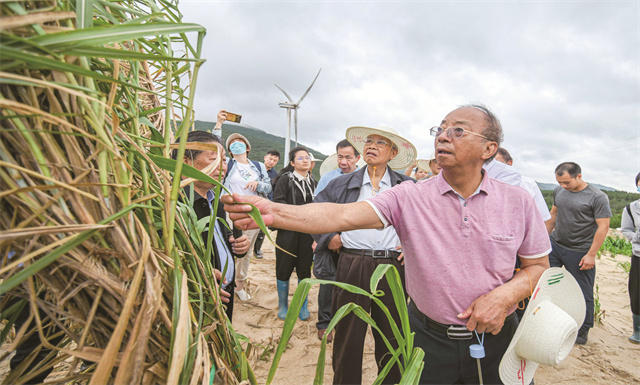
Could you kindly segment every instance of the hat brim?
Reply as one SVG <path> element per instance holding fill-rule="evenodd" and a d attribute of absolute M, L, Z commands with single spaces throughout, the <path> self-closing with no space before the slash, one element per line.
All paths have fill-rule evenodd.
<path fill-rule="evenodd" d="M 319 171 L 321 178 L 325 174 L 338 168 L 339 167 L 337 159 L 337 152 L 328 157 L 323 161 Z M 361 156 L 356 165 L 360 167 L 366 166 L 366 164 Z"/>
<path fill-rule="evenodd" d="M 505 385 L 518 385 L 531 383 L 539 363 L 519 356 L 515 351 L 516 345 L 522 335 L 524 328 L 531 314 L 535 312 L 540 302 L 548 301 L 556 305 L 573 318 L 578 326 L 584 322 L 586 311 L 586 305 L 580 287 L 570 273 L 561 268 L 554 267 L 546 270 L 540 278 L 520 323 L 499 365 L 499 375 Z"/>
<path fill-rule="evenodd" d="M 233 133 L 227 138 L 226 143 L 226 148 L 228 152 L 229 150 L 230 152 L 229 147 L 232 141 L 236 139 L 240 139 L 244 141 L 247 147 L 247 151 L 251 151 L 251 145 L 247 138 L 242 135 L 238 133 Z"/>
<path fill-rule="evenodd" d="M 417 156 L 417 151 L 414 145 L 406 139 L 396 133 L 384 129 L 359 126 L 352 127 L 349 127 L 346 132 L 346 138 L 360 154 L 363 154 L 364 146 L 367 137 L 371 135 L 379 135 L 389 139 L 396 145 L 398 152 L 394 158 L 388 162 L 388 166 L 395 170 L 403 170 L 412 165 Z"/>
<path fill-rule="evenodd" d="M 426 172 L 430 172 L 431 170 L 429 166 L 430 161 L 429 160 L 419 159 L 416 162 L 418 168 Z"/>

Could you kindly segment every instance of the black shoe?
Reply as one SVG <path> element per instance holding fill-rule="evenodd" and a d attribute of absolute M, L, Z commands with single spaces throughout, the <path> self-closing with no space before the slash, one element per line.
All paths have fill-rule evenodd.
<path fill-rule="evenodd" d="M 255 253 L 255 258 L 258 259 L 262 259 L 264 258 L 263 254 L 260 250 Z"/>
<path fill-rule="evenodd" d="M 585 345 L 587 342 L 588 338 L 589 328 L 585 328 L 587 329 L 580 329 L 577 336 L 575 343 L 575 344 L 580 345 Z"/>

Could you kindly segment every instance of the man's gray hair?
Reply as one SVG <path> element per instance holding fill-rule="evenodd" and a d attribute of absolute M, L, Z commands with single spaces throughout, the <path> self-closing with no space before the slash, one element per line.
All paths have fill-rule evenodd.
<path fill-rule="evenodd" d="M 474 108 L 484 113 L 486 120 L 488 124 L 481 133 L 491 141 L 496 142 L 499 147 L 504 139 L 502 126 L 499 120 L 495 114 L 486 106 L 482 104 L 469 104 L 458 107 L 461 108 Z M 493 154 L 493 156 L 484 162 L 487 163 L 494 159 L 497 152 Z"/>

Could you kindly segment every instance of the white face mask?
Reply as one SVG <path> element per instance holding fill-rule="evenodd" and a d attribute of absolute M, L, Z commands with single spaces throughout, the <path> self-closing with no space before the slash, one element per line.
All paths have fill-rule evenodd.
<path fill-rule="evenodd" d="M 229 146 L 229 148 L 232 154 L 236 155 L 246 153 L 247 149 L 245 143 L 238 141 L 236 141 Z"/>

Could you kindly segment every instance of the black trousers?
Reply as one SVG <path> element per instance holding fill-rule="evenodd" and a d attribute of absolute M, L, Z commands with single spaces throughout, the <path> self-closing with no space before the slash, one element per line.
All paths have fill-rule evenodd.
<path fill-rule="evenodd" d="M 321 284 L 319 288 L 318 297 L 318 321 L 316 324 L 317 329 L 321 330 L 325 330 L 328 326 L 332 318 L 332 311 L 331 311 L 334 286 L 329 284 Z M 331 278 L 321 278 L 327 280 L 335 280 L 335 277 Z"/>
<path fill-rule="evenodd" d="M 632 313 L 636 315 L 640 315 L 640 256 L 635 256 L 635 255 L 631 257 L 631 266 L 629 276 L 628 288 Z"/>
<path fill-rule="evenodd" d="M 281 250 L 276 248 L 276 279 L 282 281 L 288 281 L 293 273 L 294 267 L 299 280 L 311 277 L 311 268 L 313 260 L 313 251 L 311 247 L 314 239 L 308 234 L 303 233 L 279 230 L 277 235 L 276 242 L 282 248 L 295 255 L 295 256 L 288 254 Z"/>
<path fill-rule="evenodd" d="M 260 251 L 263 244 L 265 238 L 265 234 L 264 234 L 261 229 L 259 233 L 258 233 L 254 247 L 254 255 L 255 255 Z"/>
<path fill-rule="evenodd" d="M 360 384 L 362 380 L 362 367 L 364 343 L 368 325 L 351 312 L 337 324 L 333 347 L 333 359 L 332 363 L 334 372 L 333 384 Z M 375 259 L 369 256 L 355 255 L 343 251 L 340 254 L 337 266 L 336 281 L 348 283 L 359 287 L 369 292 L 370 288 L 370 278 L 377 267 L 382 264 L 394 264 L 399 271 L 403 286 L 405 288 L 404 267 L 395 259 Z M 332 305 L 333 315 L 341 307 L 350 302 L 360 305 L 364 310 L 368 312 L 394 348 L 398 346 L 387 318 L 381 309 L 367 297 L 334 287 Z M 375 356 L 379 374 L 390 358 L 390 354 L 380 335 L 374 330 Z M 383 277 L 378 286 L 378 290 L 382 290 L 386 294 L 380 298 L 388 308 L 394 320 L 396 325 L 400 325 L 400 319 L 387 282 Z M 401 378 L 399 366 L 395 364 L 384 380 L 383 384 L 394 384 L 399 382 Z"/>
<path fill-rule="evenodd" d="M 417 309 L 411 304 L 409 312 L 409 319 L 411 331 L 415 333 L 414 346 L 422 348 L 425 352 L 424 361 L 424 367 L 419 384 L 479 384 L 479 378 L 476 359 L 470 356 L 469 346 L 480 343 L 474 333 L 473 339 L 465 340 L 451 340 L 444 333 L 430 328 L 424 319 L 424 314 L 416 314 Z M 489 333 L 484 333 L 484 341 L 485 357 L 480 360 L 484 384 L 502 384 L 499 375 L 499 364 L 510 343 L 519 323 L 518 316 L 508 317 L 501 331 L 496 335 Z M 478 334 L 482 340 L 482 334 Z"/>
<path fill-rule="evenodd" d="M 231 294 L 229 303 L 223 304 L 225 307 L 225 312 L 231 323 L 232 319 L 234 303 L 234 291 L 235 283 L 233 283 L 224 288 L 223 290 Z"/>
<path fill-rule="evenodd" d="M 321 284 L 319 288 L 318 297 L 318 321 L 316 324 L 317 329 L 321 330 L 325 330 L 328 326 L 332 318 L 332 302 L 334 285 L 326 284 Z M 334 262 L 334 266 L 337 266 L 338 262 L 338 254 L 332 252 L 332 258 Z M 335 275 L 332 276 L 318 277 L 319 279 L 335 281 Z"/>
<path fill-rule="evenodd" d="M 596 274 L 596 267 L 588 270 L 580 270 L 579 263 L 586 253 L 571 251 L 559 245 L 551 239 L 552 251 L 549 255 L 550 267 L 564 267 L 575 278 L 581 289 L 586 303 L 586 314 L 584 322 L 581 327 L 582 330 L 594 327 L 594 286 Z"/>

